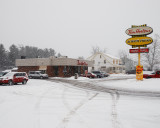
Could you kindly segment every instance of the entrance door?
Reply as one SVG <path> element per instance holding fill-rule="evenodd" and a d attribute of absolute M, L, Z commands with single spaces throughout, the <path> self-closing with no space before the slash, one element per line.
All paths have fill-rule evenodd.
<path fill-rule="evenodd" d="M 54 75 L 57 76 L 59 75 L 58 70 L 58 66 L 55 66 L 54 69 Z"/>

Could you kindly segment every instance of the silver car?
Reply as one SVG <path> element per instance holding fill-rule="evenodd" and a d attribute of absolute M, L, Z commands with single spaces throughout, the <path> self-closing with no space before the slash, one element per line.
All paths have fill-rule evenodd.
<path fill-rule="evenodd" d="M 42 74 L 41 71 L 30 71 L 28 75 L 29 78 L 34 78 L 47 79 L 48 77 L 48 75 L 46 74 Z"/>

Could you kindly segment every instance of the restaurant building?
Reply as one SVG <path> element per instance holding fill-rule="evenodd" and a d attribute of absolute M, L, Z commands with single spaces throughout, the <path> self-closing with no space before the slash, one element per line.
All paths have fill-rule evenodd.
<path fill-rule="evenodd" d="M 24 72 L 28 73 L 30 71 L 42 71 L 44 73 L 48 74 L 49 77 L 68 77 L 73 76 L 76 74 L 74 73 L 83 74 L 85 73 L 85 70 L 88 70 L 88 67 L 92 67 L 93 66 L 93 62 L 88 60 L 82 60 L 74 59 L 66 57 L 59 57 L 61 58 L 53 57 L 54 56 L 47 58 L 39 58 L 21 59 L 16 59 L 16 66 L 18 67 L 18 71 L 20 72 Z"/>

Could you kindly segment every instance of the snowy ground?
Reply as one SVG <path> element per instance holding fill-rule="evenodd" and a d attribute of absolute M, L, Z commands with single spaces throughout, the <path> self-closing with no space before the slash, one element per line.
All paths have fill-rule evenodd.
<path fill-rule="evenodd" d="M 0 128 L 159 128 L 160 124 L 160 97 L 147 97 L 143 96 L 121 95 L 116 92 L 107 93 L 103 92 L 89 90 L 76 87 L 66 83 L 56 82 L 58 81 L 52 82 L 44 80 L 33 80 L 28 81 L 27 85 L 0 86 Z M 124 75 L 113 75 L 109 78 L 99 79 L 95 79 L 79 78 L 77 81 L 73 78 L 68 78 L 66 79 L 79 82 L 83 82 L 94 83 L 98 86 L 118 88 L 131 89 L 140 89 L 146 91 L 150 90 L 160 92 L 160 85 L 158 86 L 160 79 L 149 79 L 142 81 L 138 82 L 134 79 L 122 80 L 112 80 L 115 78 L 125 78 L 129 76 Z M 130 79 L 135 77 L 129 75 Z"/>

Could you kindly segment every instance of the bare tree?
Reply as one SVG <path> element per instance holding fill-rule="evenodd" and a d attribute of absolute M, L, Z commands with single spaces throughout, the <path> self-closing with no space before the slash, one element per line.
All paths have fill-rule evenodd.
<path fill-rule="evenodd" d="M 59 52 L 57 55 L 57 57 L 61 57 L 62 56 Z"/>
<path fill-rule="evenodd" d="M 129 57 L 128 53 L 124 50 L 120 50 L 118 53 L 119 56 L 121 60 L 121 64 L 125 65 L 125 64 L 127 60 L 128 57 L 129 59 Z"/>
<path fill-rule="evenodd" d="M 92 48 L 91 53 L 94 54 L 99 52 L 104 53 L 106 53 L 106 48 L 102 49 L 98 46 L 92 46 Z"/>
<path fill-rule="evenodd" d="M 124 50 L 121 50 L 117 53 L 119 53 L 119 56 L 121 60 L 121 64 L 124 65 L 125 65 L 125 69 L 126 71 L 135 70 L 136 64 L 137 62 L 133 60 L 133 58 L 129 56 L 129 54 L 127 53 L 130 53 Z"/>
<path fill-rule="evenodd" d="M 149 53 L 144 53 L 143 56 L 143 60 L 144 66 L 145 64 L 148 68 L 148 70 L 152 71 L 154 67 L 158 65 L 159 63 L 160 65 L 160 55 L 159 57 L 160 53 L 160 36 L 157 34 L 155 34 L 155 37 L 153 43 L 148 46 L 149 50 Z"/>

